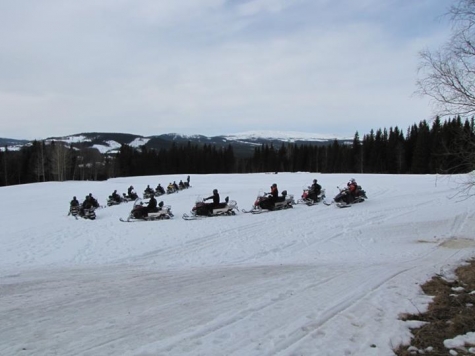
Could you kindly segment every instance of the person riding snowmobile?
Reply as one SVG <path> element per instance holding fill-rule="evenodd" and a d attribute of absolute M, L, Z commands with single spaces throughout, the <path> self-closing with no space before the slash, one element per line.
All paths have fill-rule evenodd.
<path fill-rule="evenodd" d="M 318 196 L 321 194 L 321 190 L 322 188 L 320 184 L 319 186 L 317 179 L 314 179 L 312 184 L 309 188 L 309 192 L 308 197 L 314 201 L 316 202 L 318 200 Z"/>
<path fill-rule="evenodd" d="M 175 192 L 175 188 L 173 184 L 172 185 L 171 181 L 167 187 L 167 193 L 171 193 Z"/>
<path fill-rule="evenodd" d="M 268 209 L 272 211 L 275 207 L 275 205 L 278 200 L 278 193 L 279 195 L 277 184 L 275 183 L 273 183 L 270 188 L 271 188 L 271 191 L 263 194 L 267 195 L 265 201 L 268 203 L 265 205 L 269 205 Z"/>
<path fill-rule="evenodd" d="M 150 197 L 155 195 L 155 191 L 149 186 L 151 185 L 147 185 L 147 187 L 145 189 L 143 194 L 144 198 L 150 198 Z"/>
<path fill-rule="evenodd" d="M 119 203 L 121 202 L 121 198 L 119 194 L 118 195 L 117 190 L 113 190 L 115 191 L 111 194 L 111 198 L 115 201 Z"/>
<path fill-rule="evenodd" d="M 128 196 L 130 199 L 134 199 L 134 201 L 138 197 L 135 191 L 134 192 L 134 187 L 131 185 L 128 189 Z"/>
<path fill-rule="evenodd" d="M 91 209 L 93 205 L 91 199 L 91 198 L 88 194 L 85 198 L 85 199 L 81 205 L 80 210 L 80 216 L 84 216 L 85 214 L 85 210 Z"/>
<path fill-rule="evenodd" d="M 156 192 L 160 194 L 165 194 L 165 190 L 164 189 L 161 185 L 160 182 L 156 188 Z"/>
<path fill-rule="evenodd" d="M 347 196 L 347 202 L 348 204 L 352 203 L 355 199 L 357 195 L 358 185 L 355 179 L 353 177 L 347 184 L 348 191 L 349 193 Z"/>
<path fill-rule="evenodd" d="M 213 201 L 212 203 L 208 203 L 206 204 L 208 208 L 210 215 L 213 213 L 213 208 L 217 207 L 219 205 L 220 201 L 220 197 L 217 189 L 214 189 L 213 191 L 213 195 L 212 195 L 209 197 L 204 199 L 203 201 L 206 201 L 212 199 Z"/>
<path fill-rule="evenodd" d="M 76 197 L 77 196 L 73 196 L 73 198 L 70 203 L 70 207 L 73 208 L 73 207 L 77 207 L 79 206 L 79 202 Z"/>
<path fill-rule="evenodd" d="M 279 192 L 278 193 L 278 188 L 276 183 L 275 183 L 273 184 L 272 184 L 270 193 L 267 193 L 271 196 L 269 196 L 270 200 L 273 202 L 274 206 L 277 201 Z"/>
<path fill-rule="evenodd" d="M 152 195 L 147 206 L 143 209 L 143 217 L 147 217 L 149 212 L 154 212 L 158 211 L 157 206 L 157 201 L 153 195 Z"/>
<path fill-rule="evenodd" d="M 97 199 L 95 199 L 92 195 L 92 193 L 89 193 L 89 197 L 91 204 L 93 207 L 97 208 L 99 207 L 99 203 L 98 203 Z"/>

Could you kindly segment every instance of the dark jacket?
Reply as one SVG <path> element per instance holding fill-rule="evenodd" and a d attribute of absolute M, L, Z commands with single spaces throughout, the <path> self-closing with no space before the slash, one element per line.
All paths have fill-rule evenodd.
<path fill-rule="evenodd" d="M 148 202 L 147 209 L 148 211 L 152 211 L 156 210 L 157 206 L 157 200 L 152 196 L 150 199 L 149 204 Z"/>
<path fill-rule="evenodd" d="M 220 198 L 219 193 L 216 193 L 211 196 L 203 200 L 206 200 L 204 201 L 211 199 L 213 200 L 213 203 L 215 206 L 219 204 L 220 202 Z"/>
<path fill-rule="evenodd" d="M 271 200 L 275 202 L 277 201 L 278 195 L 279 194 L 278 189 L 277 187 L 271 187 L 271 192 L 269 193 L 271 196 Z"/>
<path fill-rule="evenodd" d="M 321 185 L 320 185 L 317 183 L 313 183 L 310 188 L 311 192 L 316 193 L 314 194 L 319 195 L 321 192 Z"/>
<path fill-rule="evenodd" d="M 114 191 L 111 195 L 112 199 L 115 201 L 119 202 L 121 201 L 121 197 L 120 196 L 117 192 L 118 191 Z"/>
<path fill-rule="evenodd" d="M 82 204 L 82 208 L 85 209 L 90 209 L 92 206 L 92 202 L 90 198 L 91 197 L 86 197 L 86 198 Z"/>

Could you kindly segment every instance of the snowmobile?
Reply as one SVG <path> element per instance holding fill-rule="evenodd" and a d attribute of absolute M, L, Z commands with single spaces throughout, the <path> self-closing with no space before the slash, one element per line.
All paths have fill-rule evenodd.
<path fill-rule="evenodd" d="M 334 203 L 340 208 L 349 207 L 354 204 L 364 202 L 367 198 L 366 192 L 362 188 L 362 187 L 358 185 L 354 197 L 349 191 L 348 187 L 342 187 L 344 188 L 336 187 L 339 189 L 339 193 L 335 196 L 331 202 L 324 201 L 324 205 L 330 205 Z"/>
<path fill-rule="evenodd" d="M 120 218 L 120 221 L 126 222 L 137 221 L 150 221 L 170 219 L 174 216 L 171 210 L 171 206 L 168 205 L 164 205 L 163 201 L 161 201 L 155 211 L 151 211 L 147 212 L 147 208 L 143 203 L 142 199 L 138 198 L 135 201 L 132 209 L 127 219 Z"/>
<path fill-rule="evenodd" d="M 251 210 L 242 210 L 242 212 L 247 213 L 260 213 L 264 211 L 268 211 L 281 210 L 291 208 L 296 204 L 293 195 L 289 194 L 288 195 L 285 189 L 283 192 L 282 190 L 282 195 L 278 197 L 276 202 L 273 204 L 270 193 L 265 193 L 259 192 L 257 197 Z"/>
<path fill-rule="evenodd" d="M 316 204 L 324 199 L 325 199 L 325 189 L 321 189 L 320 194 L 316 195 L 310 190 L 310 187 L 306 188 L 304 188 L 303 191 L 301 198 L 296 202 L 299 204 L 305 204 L 309 206 L 315 205 Z"/>
<path fill-rule="evenodd" d="M 79 213 L 79 206 L 77 205 L 71 205 L 70 208 L 70 212 L 69 210 L 68 216 L 71 215 L 77 219 L 78 219 L 77 217 Z"/>
<path fill-rule="evenodd" d="M 123 193 L 123 196 L 129 201 L 134 201 L 139 198 L 137 194 L 138 193 L 132 192 L 131 194 L 127 194 Z"/>
<path fill-rule="evenodd" d="M 143 193 L 143 199 L 149 199 L 153 196 L 156 196 L 156 192 L 152 191 L 154 190 L 149 191 L 145 190 Z"/>
<path fill-rule="evenodd" d="M 178 192 L 178 188 L 177 190 L 173 185 L 169 185 L 167 188 L 166 194 L 172 194 L 176 192 Z"/>
<path fill-rule="evenodd" d="M 155 192 L 155 197 L 158 197 L 164 194 L 165 194 L 165 190 L 161 187 L 160 186 L 161 190 L 160 189 L 156 189 Z"/>
<path fill-rule="evenodd" d="M 191 215 L 187 214 L 183 214 L 183 219 L 188 220 L 194 220 L 200 218 L 206 217 L 221 216 L 228 216 L 236 214 L 235 210 L 238 210 L 237 206 L 237 202 L 234 200 L 229 200 L 229 197 L 226 197 L 225 202 L 220 204 L 216 207 L 212 208 L 212 203 L 206 203 L 200 196 L 196 201 L 195 206 L 192 208 Z"/>
<path fill-rule="evenodd" d="M 120 200 L 117 200 L 112 197 L 112 195 L 109 196 L 107 202 L 107 206 L 119 205 L 120 204 L 125 202 L 129 202 L 130 201 L 125 194 L 124 192 L 122 197 L 120 197 Z"/>
<path fill-rule="evenodd" d="M 96 215 L 95 210 L 97 209 L 93 206 L 89 207 L 91 208 L 80 208 L 78 212 L 79 212 L 78 215 L 83 218 L 85 219 L 94 220 L 96 219 Z"/>

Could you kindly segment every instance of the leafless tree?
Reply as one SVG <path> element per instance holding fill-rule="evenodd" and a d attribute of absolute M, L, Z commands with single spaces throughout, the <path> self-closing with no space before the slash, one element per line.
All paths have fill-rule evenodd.
<path fill-rule="evenodd" d="M 468 115 L 475 114 L 475 0 L 459 0 L 450 9 L 448 13 L 452 22 L 452 35 L 440 49 L 434 51 L 426 50 L 421 52 L 421 64 L 420 71 L 422 78 L 417 82 L 418 90 L 421 94 L 431 97 L 436 105 L 437 113 L 442 116 L 453 115 Z"/>
<path fill-rule="evenodd" d="M 63 181 L 67 179 L 67 173 L 70 166 L 69 155 L 70 157 L 68 148 L 64 146 L 61 142 L 57 142 L 54 146 L 52 153 L 53 173 L 58 181 Z"/>
<path fill-rule="evenodd" d="M 425 50 L 421 52 L 421 65 L 420 69 L 421 79 L 417 82 L 418 92 L 432 98 L 438 115 L 443 116 L 473 116 L 475 112 L 475 0 L 456 0 L 447 13 L 451 20 L 452 26 L 451 36 L 443 46 L 435 51 Z M 465 163 L 471 170 L 475 170 L 474 143 L 473 145 L 474 133 L 473 130 L 459 139 L 465 143 L 458 147 L 460 157 L 464 157 Z M 469 191 L 475 186 L 475 179 L 471 179 L 467 187 Z"/>

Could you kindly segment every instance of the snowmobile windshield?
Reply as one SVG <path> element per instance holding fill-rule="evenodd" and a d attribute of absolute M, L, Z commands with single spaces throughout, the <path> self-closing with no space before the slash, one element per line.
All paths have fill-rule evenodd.
<path fill-rule="evenodd" d="M 142 206 L 143 204 L 143 203 L 142 199 L 138 198 L 137 198 L 134 203 L 134 207 L 138 206 L 138 205 Z"/>

